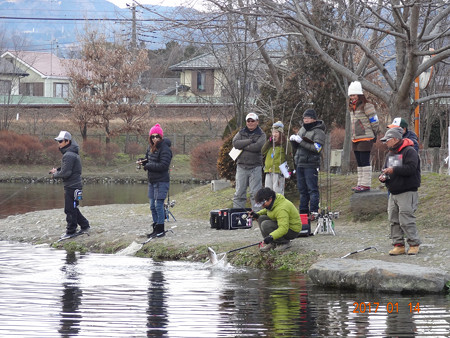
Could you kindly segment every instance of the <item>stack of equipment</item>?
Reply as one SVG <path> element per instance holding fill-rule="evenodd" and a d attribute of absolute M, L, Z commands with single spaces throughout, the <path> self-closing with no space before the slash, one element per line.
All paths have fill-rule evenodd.
<path fill-rule="evenodd" d="M 249 208 L 230 208 L 226 209 L 217 209 L 210 211 L 210 222 L 211 228 L 218 230 L 227 230 L 244 229 L 248 229 L 252 227 L 252 221 L 251 217 L 248 217 L 248 212 L 252 210 Z"/>

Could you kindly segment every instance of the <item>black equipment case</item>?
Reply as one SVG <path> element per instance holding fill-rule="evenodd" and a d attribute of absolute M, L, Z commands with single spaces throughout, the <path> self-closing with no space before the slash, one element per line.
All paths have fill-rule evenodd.
<path fill-rule="evenodd" d="M 248 211 L 252 210 L 249 208 L 229 208 L 227 209 L 217 209 L 210 211 L 210 222 L 211 228 L 214 228 L 218 230 L 222 230 L 247 229 L 252 227 L 252 219 L 248 217 Z"/>

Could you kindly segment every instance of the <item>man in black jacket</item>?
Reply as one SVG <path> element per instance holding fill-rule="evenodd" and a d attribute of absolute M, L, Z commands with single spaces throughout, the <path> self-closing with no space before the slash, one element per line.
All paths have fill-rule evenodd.
<path fill-rule="evenodd" d="M 403 138 L 403 130 L 399 126 L 388 130 L 381 141 L 387 144 L 389 150 L 382 173 L 378 179 L 385 184 L 389 191 L 388 211 L 388 215 L 391 226 L 391 235 L 394 247 L 389 253 L 392 256 L 405 254 L 405 236 L 409 246 L 408 255 L 416 255 L 419 251 L 419 246 L 421 242 L 419 238 L 414 214 L 418 205 L 418 189 L 421 182 L 420 161 L 417 153 L 413 147 L 413 142 L 407 138 Z"/>
<path fill-rule="evenodd" d="M 325 133 L 325 125 L 323 121 L 317 119 L 317 115 L 314 109 L 307 109 L 303 114 L 303 125 L 297 134 L 291 135 L 290 140 L 295 153 L 294 160 L 296 167 L 297 185 L 300 195 L 300 204 L 299 208 L 300 214 L 308 214 L 311 220 L 313 219 L 312 213 L 317 213 L 319 208 L 319 202 L 320 200 L 318 182 L 319 169 L 321 160 L 321 153 L 326 140 Z"/>
<path fill-rule="evenodd" d="M 63 155 L 61 167 L 57 169 L 53 167 L 50 171 L 50 174 L 52 174 L 53 178 L 60 178 L 63 180 L 64 188 L 64 194 L 65 202 L 64 211 L 66 215 L 67 226 L 66 233 L 61 236 L 61 238 L 70 237 L 76 233 L 77 225 L 79 224 L 81 228 L 80 232 L 88 231 L 90 227 L 89 222 L 81 213 L 78 207 L 81 196 L 82 182 L 81 178 L 82 168 L 79 152 L 79 146 L 72 138 L 71 134 L 66 131 L 61 131 L 55 139 L 59 145 L 59 149 Z"/>

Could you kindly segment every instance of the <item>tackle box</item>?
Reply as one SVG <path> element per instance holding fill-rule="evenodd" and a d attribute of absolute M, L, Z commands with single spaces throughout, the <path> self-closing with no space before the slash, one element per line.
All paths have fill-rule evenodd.
<path fill-rule="evenodd" d="M 211 228 L 214 228 L 218 230 L 222 230 L 247 229 L 252 227 L 252 219 L 248 217 L 248 211 L 252 210 L 249 208 L 229 208 L 227 209 L 217 209 L 210 211 L 210 222 Z"/>

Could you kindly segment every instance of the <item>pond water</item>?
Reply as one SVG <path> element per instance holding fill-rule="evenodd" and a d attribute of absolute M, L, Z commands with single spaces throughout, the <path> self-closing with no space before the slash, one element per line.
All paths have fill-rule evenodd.
<path fill-rule="evenodd" d="M 4 218 L 10 215 L 20 214 L 32 211 L 49 209 L 64 208 L 63 187 L 61 184 L 55 184 L 33 183 L 26 184 L 14 183 L 0 183 L 0 218 Z M 82 205 L 87 206 L 111 204 L 131 204 L 148 203 L 147 192 L 148 184 L 86 184 L 83 188 L 83 198 Z M 194 185 L 190 184 L 170 183 L 169 199 L 173 199 L 176 194 L 191 189 Z"/>
<path fill-rule="evenodd" d="M 442 296 L 404 297 L 396 295 L 379 295 L 332 292 L 315 289 L 304 275 L 282 271 L 271 272 L 238 269 L 221 266 L 213 269 L 204 267 L 201 263 L 169 262 L 156 262 L 150 259 L 111 255 L 68 253 L 43 246 L 0 242 L 0 337 L 211 337 L 333 337 L 338 336 L 351 337 L 410 337 L 415 336 L 448 337 L 450 326 L 450 313 L 449 298 Z M 355 304 L 373 304 L 364 308 Z"/>
<path fill-rule="evenodd" d="M 388 295 L 345 292 L 318 288 L 311 284 L 305 275 L 284 271 L 259 271 L 220 266 L 213 269 L 205 267 L 200 263 L 172 262 L 156 262 L 150 259 L 112 255 L 68 253 L 45 246 L 34 246 L 22 243 L 0 242 L 0 337 L 279 337 L 450 337 L 450 295 Z M 39 184 L 0 184 L 0 212 L 2 216 L 30 211 L 63 207 L 61 185 Z M 99 185 L 85 185 L 83 205 L 93 205 L 113 203 L 147 203 L 147 185 Z M 171 185 L 171 195 L 176 200 L 176 193 L 192 187 Z"/>

